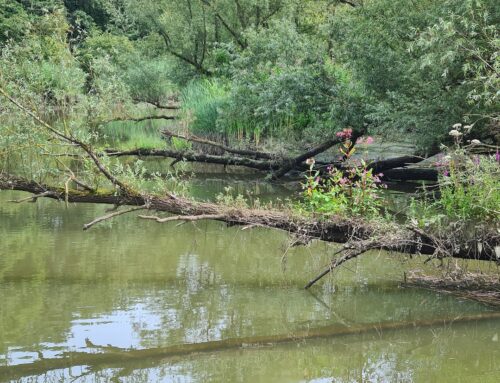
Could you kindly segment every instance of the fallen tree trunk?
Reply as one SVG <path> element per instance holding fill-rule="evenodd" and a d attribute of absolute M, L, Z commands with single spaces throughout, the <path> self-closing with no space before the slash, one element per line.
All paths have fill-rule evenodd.
<path fill-rule="evenodd" d="M 283 164 L 287 163 L 287 173 L 292 170 L 305 171 L 310 167 L 303 162 L 294 163 L 293 167 L 289 167 L 293 160 L 277 156 L 272 159 L 259 159 L 247 157 L 224 155 L 218 155 L 206 154 L 193 151 L 179 151 L 168 149 L 160 149 L 138 148 L 136 149 L 122 151 L 115 149 L 106 149 L 106 154 L 115 157 L 130 156 L 171 158 L 177 161 L 208 163 L 229 166 L 241 166 L 261 171 L 271 171 L 275 170 L 279 173 L 274 173 L 274 177 L 282 177 L 281 173 L 284 168 Z M 414 168 L 402 167 L 408 164 L 420 162 L 423 158 L 412 156 L 403 156 L 390 159 L 375 161 L 370 164 L 367 168 L 373 168 L 376 173 L 384 172 L 384 179 L 397 180 L 422 180 L 437 181 L 437 170 L 430 168 Z M 317 161 L 317 164 L 324 168 L 331 165 L 338 168 L 344 166 L 339 162 L 333 162 Z M 302 154 L 301 157 L 311 158 Z"/>
<path fill-rule="evenodd" d="M 164 196 L 153 195 L 139 192 L 115 175 L 101 160 L 88 144 L 65 132 L 52 127 L 31 110 L 23 106 L 0 86 L 0 93 L 22 111 L 32 118 L 57 140 L 73 145 L 79 148 L 87 155 L 101 175 L 113 185 L 114 190 L 107 192 L 99 192 L 88 188 L 83 191 L 69 189 L 69 180 L 73 179 L 74 173 L 69 169 L 71 176 L 62 188 L 53 187 L 0 172 L 0 189 L 9 189 L 27 191 L 35 194 L 33 199 L 41 197 L 63 200 L 67 202 L 82 202 L 111 203 L 118 207 L 122 205 L 140 206 L 140 210 L 151 210 L 170 213 L 178 215 L 177 220 L 187 220 L 212 219 L 232 225 L 242 225 L 261 226 L 283 230 L 301 237 L 299 242 L 306 243 L 312 239 L 316 239 L 347 244 L 335 254 L 342 254 L 332 260 L 328 268 L 306 286 L 306 289 L 333 269 L 369 250 L 380 249 L 411 254 L 425 254 L 441 258 L 446 256 L 454 258 L 499 261 L 500 257 L 500 233 L 496 230 L 481 230 L 470 239 L 462 235 L 452 238 L 448 235 L 435 236 L 424 231 L 417 227 L 404 227 L 397 224 L 367 222 L 359 218 L 303 216 L 286 211 L 240 208 L 206 202 L 200 202 L 178 197 L 167 191 Z M 304 160 L 309 156 L 334 144 L 330 141 L 295 158 L 294 161 Z M 96 223 L 137 209 L 132 208 L 122 213 L 117 212 L 97 219 L 84 227 L 87 229 Z M 174 220 L 151 216 L 141 216 L 141 218 L 152 219 L 159 223 Z M 278 170 L 278 174 L 289 166 L 285 165 Z"/>
<path fill-rule="evenodd" d="M 149 104 L 159 109 L 172 110 L 180 110 L 181 108 L 180 104 L 179 103 L 161 104 L 160 102 L 151 100 L 145 100 L 136 98 L 133 100 L 137 103 L 144 103 Z"/>
<path fill-rule="evenodd" d="M 243 156 L 258 159 L 265 159 L 270 160 L 279 156 L 269 153 L 255 150 L 245 149 L 240 149 L 229 147 L 223 144 L 193 135 L 183 135 L 171 132 L 166 129 L 162 131 L 162 135 L 168 138 L 177 138 L 192 142 L 198 143 L 215 147 L 221 149 L 226 152 L 235 154 L 239 156 Z"/>
<path fill-rule="evenodd" d="M 322 153 L 330 148 L 335 145 L 341 143 L 340 139 L 336 137 L 325 142 L 315 147 L 296 157 L 285 159 L 279 169 L 272 173 L 270 178 L 274 180 L 278 179 L 286 175 L 291 170 L 296 168 L 309 158 L 312 158 L 321 153 Z"/>
<path fill-rule="evenodd" d="M 117 121 L 128 122 L 126 121 L 135 122 L 140 122 L 150 120 L 175 120 L 179 117 L 171 115 L 170 115 L 153 115 L 155 116 L 134 117 L 120 117 L 104 121 L 104 123 L 117 122 Z"/>
<path fill-rule="evenodd" d="M 125 192 L 118 196 L 114 190 L 108 193 L 87 191 L 67 190 L 63 188 L 55 188 L 3 173 L 0 177 L 0 189 L 20 190 L 32 193 L 37 196 L 74 202 L 105 203 L 105 204 L 141 206 L 150 211 L 167 212 L 178 216 L 176 220 L 193 220 L 199 217 L 225 222 L 230 225 L 249 225 L 280 229 L 303 238 L 306 243 L 313 239 L 347 244 L 338 252 L 345 255 L 335 259 L 328 269 L 333 269 L 348 260 L 356 257 L 369 250 L 380 249 L 410 254 L 424 254 L 439 257 L 449 256 L 462 259 L 473 259 L 489 261 L 498 261 L 496 250 L 500 252 L 500 233 L 479 233 L 480 237 L 465 239 L 460 243 L 448 242 L 446 238 L 436 238 L 417 228 L 407 227 L 394 224 L 380 226 L 360 219 L 336 217 L 325 218 L 307 217 L 277 210 L 239 208 L 206 202 L 200 202 L 171 195 L 163 197 Z M 153 216 L 142 216 L 160 222 L 162 218 Z"/>
<path fill-rule="evenodd" d="M 384 171 L 384 179 L 403 181 L 411 181 L 415 180 L 424 181 L 432 181 L 434 182 L 438 180 L 438 173 L 436 169 L 430 168 L 420 168 L 413 167 L 409 168 L 398 168 L 388 169 Z"/>
<path fill-rule="evenodd" d="M 262 160 L 251 158 L 227 155 L 223 156 L 200 153 L 192 151 L 179 151 L 168 149 L 155 149 L 139 148 L 134 150 L 121 151 L 113 149 L 107 149 L 106 152 L 108 156 L 116 157 L 127 156 L 154 157 L 162 157 L 171 158 L 180 161 L 193 162 L 210 163 L 212 164 L 240 166 L 263 171 L 267 171 L 279 168 L 281 164 L 280 159 L 272 160 Z"/>

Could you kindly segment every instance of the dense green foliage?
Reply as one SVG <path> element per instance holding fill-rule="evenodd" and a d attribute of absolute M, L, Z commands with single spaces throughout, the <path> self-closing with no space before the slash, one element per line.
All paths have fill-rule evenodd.
<path fill-rule="evenodd" d="M 105 126 L 109 120 L 160 113 L 153 105 L 160 106 L 179 100 L 182 106 L 180 127 L 201 134 L 251 141 L 256 145 L 270 137 L 289 142 L 319 142 L 345 128 L 368 131 L 392 139 L 400 137 L 417 141 L 423 151 L 435 151 L 439 142 L 449 140 L 447 129 L 454 121 L 465 121 L 471 125 L 473 136 L 493 144 L 499 141 L 498 105 L 499 71 L 498 29 L 500 12 L 498 2 L 493 0 L 448 0 L 441 2 L 426 0 L 370 0 L 358 2 L 307 0 L 191 0 L 182 2 L 143 0 L 0 0 L 0 86 L 46 121 L 95 145 L 101 145 L 116 127 Z M 22 115 L 2 100 L 0 115 L 1 160 L 6 161 L 9 153 L 25 153 L 26 169 L 40 168 L 41 174 L 52 167 L 44 165 L 47 153 L 66 151 L 46 139 L 31 118 Z M 146 147 L 162 142 L 147 138 Z M 153 130 L 160 126 L 148 124 L 145 129 Z"/>

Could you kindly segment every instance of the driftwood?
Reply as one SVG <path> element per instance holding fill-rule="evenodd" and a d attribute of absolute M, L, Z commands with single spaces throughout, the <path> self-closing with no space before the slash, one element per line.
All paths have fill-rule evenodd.
<path fill-rule="evenodd" d="M 294 342 L 318 339 L 342 337 L 363 334 L 367 335 L 374 334 L 378 336 L 383 332 L 391 332 L 408 329 L 430 328 L 434 327 L 468 325 L 483 321 L 494 321 L 500 319 L 500 312 L 489 312 L 480 314 L 457 317 L 444 317 L 422 320 L 349 325 L 333 325 L 274 335 L 246 337 L 177 345 L 144 349 L 123 349 L 111 346 L 99 346 L 86 339 L 86 345 L 90 350 L 97 349 L 102 352 L 63 352 L 60 357 L 40 359 L 32 363 L 9 366 L 0 366 L 0 379 L 10 380 L 19 379 L 27 376 L 42 374 L 52 370 L 63 369 L 81 365 L 89 366 L 90 371 L 96 371 L 102 368 L 108 368 L 112 365 L 128 364 L 146 359 L 155 360 L 164 360 L 165 358 L 184 357 L 195 354 L 221 352 L 231 350 L 242 350 L 273 346 Z"/>

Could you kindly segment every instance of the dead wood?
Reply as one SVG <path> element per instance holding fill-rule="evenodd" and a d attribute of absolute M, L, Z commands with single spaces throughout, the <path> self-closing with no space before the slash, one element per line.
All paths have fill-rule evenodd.
<path fill-rule="evenodd" d="M 279 168 L 281 164 L 280 159 L 272 160 L 262 160 L 251 158 L 237 156 L 204 154 L 190 150 L 186 151 L 179 151 L 168 149 L 157 149 L 139 148 L 134 150 L 121 151 L 114 149 L 106 149 L 106 155 L 114 157 L 128 156 L 151 157 L 163 157 L 175 159 L 179 161 L 209 163 L 223 165 L 241 166 L 262 171 L 268 171 Z"/>
<path fill-rule="evenodd" d="M 153 116 L 133 117 L 119 117 L 104 121 L 103 123 L 107 123 L 120 121 L 127 122 L 127 121 L 134 122 L 140 122 L 150 120 L 175 120 L 179 117 L 171 115 L 170 115 L 151 115 Z"/>
<path fill-rule="evenodd" d="M 298 167 L 309 158 L 312 158 L 321 153 L 327 150 L 333 146 L 340 143 L 341 141 L 338 137 L 328 140 L 323 143 L 316 146 L 302 154 L 293 158 L 290 158 L 283 160 L 283 164 L 275 171 L 272 173 L 270 178 L 274 180 L 278 179 L 286 175 L 290 171 Z"/>
<path fill-rule="evenodd" d="M 174 137 L 185 140 L 190 142 L 194 142 L 211 146 L 221 149 L 226 152 L 231 153 L 242 156 L 258 159 L 265 159 L 270 160 L 277 157 L 277 156 L 270 153 L 254 150 L 233 148 L 223 144 L 203 138 L 190 134 L 186 134 L 184 135 L 172 132 L 166 129 L 162 131 L 163 136 L 170 138 Z"/>
<path fill-rule="evenodd" d="M 402 286 L 423 288 L 442 293 L 449 294 L 470 300 L 478 301 L 485 304 L 498 307 L 500 306 L 500 278 L 498 274 L 490 274 L 463 272 L 459 271 L 437 276 L 433 275 L 427 275 L 420 272 L 412 272 L 406 276 Z"/>
<path fill-rule="evenodd" d="M 140 210 L 146 209 L 148 208 L 148 204 L 146 204 L 142 206 L 133 207 L 125 210 L 117 211 L 97 218 L 91 222 L 86 224 L 83 226 L 83 230 L 87 230 L 96 224 L 113 218 L 117 216 Z"/>
<path fill-rule="evenodd" d="M 500 233 L 484 233 L 483 237 L 464 240 L 458 244 L 442 240 L 438 246 L 430 236 L 424 233 L 393 224 L 380 227 L 379 224 L 367 222 L 358 218 L 331 217 L 327 218 L 305 217 L 284 211 L 242 208 L 235 208 L 214 203 L 196 201 L 171 195 L 163 196 L 143 195 L 131 192 L 123 192 L 118 196 L 114 190 L 108 193 L 72 190 L 67 191 L 62 188 L 56 188 L 6 174 L 0 174 L 0 189 L 9 189 L 26 191 L 35 194 L 50 192 L 45 198 L 59 199 L 74 202 L 102 203 L 118 205 L 142 206 L 149 204 L 148 210 L 169 213 L 179 216 L 200 216 L 196 219 L 216 219 L 232 225 L 255 225 L 278 229 L 307 238 L 347 244 L 344 262 L 372 249 L 381 249 L 411 254 L 424 254 L 429 255 L 440 254 L 457 258 L 497 261 L 495 247 L 500 246 Z"/>
<path fill-rule="evenodd" d="M 184 216 L 180 215 L 161 218 L 162 217 L 141 215 L 137 216 L 142 219 L 153 220 L 159 223 L 162 223 L 176 221 L 190 221 L 190 222 L 202 220 L 223 220 L 225 216 L 224 215 L 210 214 L 205 214 L 201 215 L 189 216 Z"/>
<path fill-rule="evenodd" d="M 181 109 L 181 107 L 179 103 L 161 104 L 160 102 L 151 100 L 135 99 L 134 98 L 134 102 L 139 103 L 144 103 L 149 104 L 159 109 L 172 110 L 177 110 Z"/>

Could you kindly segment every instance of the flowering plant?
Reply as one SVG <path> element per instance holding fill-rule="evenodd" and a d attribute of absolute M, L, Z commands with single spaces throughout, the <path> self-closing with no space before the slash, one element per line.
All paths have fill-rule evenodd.
<path fill-rule="evenodd" d="M 352 129 L 345 129 L 336 135 L 344 140 L 339 150 L 342 155 L 341 167 L 327 166 L 326 173 L 320 174 L 320 170 L 314 170 L 315 163 L 313 159 L 308 159 L 309 170 L 306 176 L 306 182 L 302 185 L 304 190 L 302 206 L 308 211 L 328 215 L 338 214 L 345 215 L 378 216 L 382 206 L 381 189 L 387 186 L 381 183 L 382 173 L 374 174 L 368 163 L 364 160 L 354 161 L 353 166 L 346 166 L 347 162 L 355 151 L 354 145 L 351 140 L 352 134 Z M 373 142 L 373 138 L 369 137 L 369 143 Z"/>
<path fill-rule="evenodd" d="M 449 133 L 454 139 L 454 146 L 450 148 L 443 146 L 445 153 L 439 157 L 436 166 L 439 170 L 439 176 L 433 199 L 427 199 L 413 202 L 412 220 L 420 225 L 439 224 L 445 225 L 454 222 L 495 222 L 500 225 L 500 155 L 497 148 L 496 155 L 479 155 L 470 153 L 467 147 L 463 146 L 464 138 L 470 131 L 470 126 L 463 126 L 455 123 Z M 473 148 L 480 144 L 480 140 L 470 140 L 470 147 Z"/>

